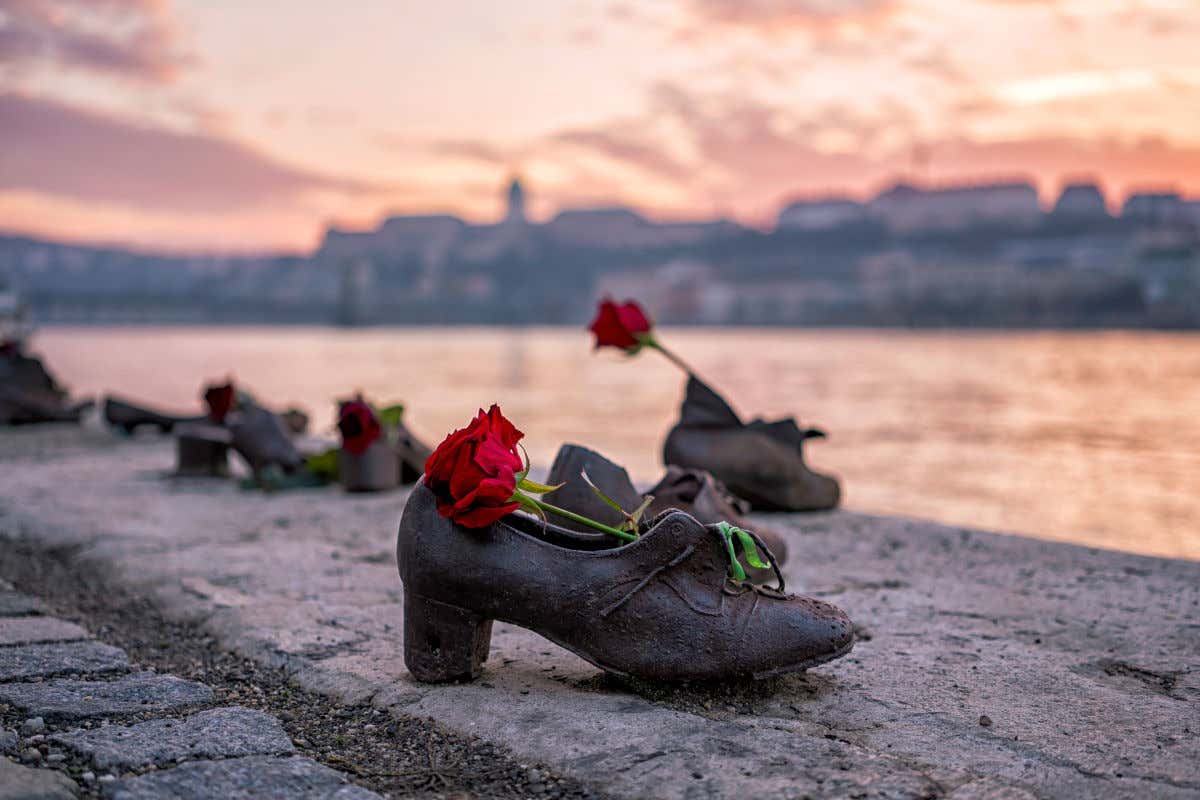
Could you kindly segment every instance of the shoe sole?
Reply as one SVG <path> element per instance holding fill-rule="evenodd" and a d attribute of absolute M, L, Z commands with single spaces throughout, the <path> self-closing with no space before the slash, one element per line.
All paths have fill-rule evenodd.
<path fill-rule="evenodd" d="M 796 664 L 787 665 L 769 670 L 750 673 L 748 677 L 755 681 L 762 680 L 803 671 L 835 660 L 851 652 L 855 643 L 853 638 L 846 646 L 834 652 L 818 656 Z M 535 633 L 598 668 L 606 672 L 622 678 L 646 680 L 609 666 L 544 633 L 512 623 L 507 623 Z M 710 678 L 680 678 L 676 679 L 651 679 L 666 682 L 694 680 L 714 680 Z M 747 676 L 731 676 L 735 679 Z"/>

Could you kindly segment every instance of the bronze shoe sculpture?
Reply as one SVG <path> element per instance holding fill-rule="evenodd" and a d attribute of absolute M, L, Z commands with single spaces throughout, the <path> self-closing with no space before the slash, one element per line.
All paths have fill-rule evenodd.
<path fill-rule="evenodd" d="M 223 478 L 229 476 L 228 452 L 233 436 L 228 428 L 208 422 L 179 424 L 175 429 L 177 458 L 176 477 L 216 477 Z"/>
<path fill-rule="evenodd" d="M 145 407 L 111 395 L 105 398 L 103 415 L 106 422 L 111 426 L 119 429 L 127 434 L 132 434 L 137 427 L 148 426 L 157 427 L 161 433 L 170 433 L 179 424 L 204 422 L 207 418 L 203 416 L 185 416 L 173 415 Z"/>
<path fill-rule="evenodd" d="M 247 463 L 257 479 L 262 480 L 265 470 L 276 469 L 290 475 L 301 466 L 303 461 L 290 436 L 288 428 L 280 416 L 251 402 L 243 402 L 237 411 L 226 419 L 226 424 L 232 434 L 231 446 Z"/>
<path fill-rule="evenodd" d="M 389 443 L 379 438 L 360 453 L 352 453 L 343 448 L 338 449 L 338 479 L 345 491 L 354 493 L 384 491 L 396 488 L 399 484 L 400 463 Z"/>
<path fill-rule="evenodd" d="M 424 472 L 424 466 L 432 451 L 430 447 L 421 441 L 401 422 L 397 425 L 395 433 L 395 449 L 398 460 L 399 476 L 399 484 L 406 485 L 416 482 Z"/>
<path fill-rule="evenodd" d="M 632 511 L 642 504 L 644 496 L 635 489 L 626 470 L 595 451 L 577 444 L 564 444 L 558 451 L 547 479 L 548 484 L 561 487 L 545 496 L 550 502 L 581 515 L 612 525 L 622 522 L 622 515 L 603 502 L 583 479 L 581 473 L 586 470 L 589 479 L 606 495 L 627 511 Z M 752 530 L 764 540 L 779 563 L 785 563 L 787 556 L 787 545 L 784 535 L 767 526 L 747 522 L 742 515 L 748 510 L 744 501 L 737 499 L 718 481 L 706 471 L 670 466 L 661 480 L 645 494 L 653 498 L 645 512 L 651 519 L 670 509 L 677 509 L 689 514 L 703 524 L 713 524 L 724 521 L 744 529 Z M 770 580 L 771 571 L 751 569 L 750 576 L 757 581 Z M 587 527 L 565 520 L 560 524 L 573 530 L 588 531 Z"/>
<path fill-rule="evenodd" d="M 486 527 L 467 529 L 440 515 L 435 494 L 422 482 L 415 487 L 404 509 L 397 540 L 398 569 L 404 585 L 404 651 L 406 666 L 417 680 L 431 683 L 477 678 L 488 653 L 494 619 L 532 630 L 610 673 L 654 680 L 710 680 L 765 677 L 807 669 L 850 652 L 854 639 L 851 621 L 840 609 L 818 600 L 786 594 L 781 575 L 776 589 L 730 580 L 725 545 L 717 526 L 704 526 L 683 512 L 671 511 L 654 520 L 634 543 L 622 544 L 603 535 L 584 535 L 519 513 L 511 513 Z"/>
<path fill-rule="evenodd" d="M 679 421 L 670 431 L 664 444 L 663 457 L 666 464 L 708 471 L 737 497 L 747 501 L 754 510 L 779 511 L 814 511 L 835 508 L 840 500 L 840 487 L 836 478 L 810 470 L 804 461 L 803 445 L 806 440 L 825 436 L 819 429 L 801 429 L 792 418 L 770 422 L 758 419 L 745 424 L 722 397 L 693 375 L 689 376 Z"/>
<path fill-rule="evenodd" d="M 0 424 L 17 425 L 50 422 L 78 422 L 82 414 L 94 405 L 91 400 L 70 403 L 69 394 L 46 368 L 40 359 L 25 352 L 23 343 L 18 341 L 0 342 Z"/>

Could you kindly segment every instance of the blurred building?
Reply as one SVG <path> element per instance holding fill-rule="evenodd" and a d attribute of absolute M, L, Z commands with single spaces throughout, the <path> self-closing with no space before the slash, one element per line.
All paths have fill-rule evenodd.
<path fill-rule="evenodd" d="M 1104 195 L 1098 184 L 1091 182 L 1075 182 L 1064 187 L 1051 212 L 1054 219 L 1075 222 L 1095 222 L 1109 219 L 1110 215 Z"/>
<path fill-rule="evenodd" d="M 1188 221 L 1189 214 L 1182 198 L 1177 192 L 1169 191 L 1134 192 L 1126 200 L 1122 209 L 1122 218 L 1136 222 L 1152 224 L 1173 224 Z"/>
<path fill-rule="evenodd" d="M 552 241 L 567 245 L 616 250 L 649 249 L 699 243 L 705 240 L 731 235 L 740 231 L 741 227 L 727 220 L 695 222 L 654 222 L 627 208 L 616 206 L 562 211 L 544 226 L 545 233 Z"/>
<path fill-rule="evenodd" d="M 912 233 L 958 231 L 971 227 L 988 227 L 1003 226 L 1019 230 L 1033 227 L 1043 218 L 1036 190 L 1029 182 L 1019 181 L 925 189 L 901 182 L 877 196 L 869 204 L 870 211 L 883 221 L 888 230 L 897 233 Z"/>
<path fill-rule="evenodd" d="M 316 252 L 308 256 L 175 256 L 0 236 L 0 274 L 21 292 L 38 320 L 72 322 L 274 322 L 543 324 L 585 321 L 597 295 L 638 298 L 664 322 L 750 325 L 1159 326 L 1200 328 L 1200 204 L 1171 192 L 1139 192 L 1129 198 L 1119 219 L 1110 215 L 1101 188 L 1091 181 L 1070 182 L 1045 214 L 1031 185 L 1021 182 L 941 187 L 893 186 L 865 204 L 840 196 L 796 200 L 780 211 L 774 232 L 751 231 L 725 219 L 659 222 L 623 206 L 565 209 L 545 223 L 528 219 L 526 189 L 518 179 L 503 186 L 504 211 L 493 223 L 475 224 L 451 215 L 393 215 L 370 231 L 329 230 Z"/>
<path fill-rule="evenodd" d="M 806 231 L 830 230 L 863 221 L 867 215 L 866 209 L 863 204 L 852 199 L 841 197 L 829 197 L 825 198 L 798 200 L 793 202 L 783 208 L 778 215 L 777 228 L 781 230 Z"/>

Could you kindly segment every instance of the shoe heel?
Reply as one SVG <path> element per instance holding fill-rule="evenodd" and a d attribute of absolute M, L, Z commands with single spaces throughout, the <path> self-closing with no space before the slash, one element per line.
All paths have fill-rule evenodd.
<path fill-rule="evenodd" d="M 477 678 L 489 653 L 492 621 L 458 607 L 425 598 L 406 591 L 404 613 L 404 654 L 406 666 L 415 679 L 424 682 L 445 682 L 467 680 Z"/>

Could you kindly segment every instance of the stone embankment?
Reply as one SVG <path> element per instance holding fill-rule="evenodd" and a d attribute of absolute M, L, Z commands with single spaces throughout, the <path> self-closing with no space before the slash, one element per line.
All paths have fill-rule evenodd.
<path fill-rule="evenodd" d="M 841 604 L 859 624 L 860 641 L 850 656 L 804 674 L 755 684 L 670 686 L 621 683 L 531 633 L 497 624 L 486 673 L 472 685 L 428 686 L 412 682 L 401 661 L 402 606 L 392 549 L 404 493 L 352 497 L 331 489 L 263 496 L 222 482 L 172 480 L 169 442 L 124 442 L 22 432 L 0 435 L 0 540 L 55 552 L 74 566 L 150 599 L 168 618 L 196 626 L 229 651 L 286 671 L 298 686 L 348 704 L 369 704 L 397 719 L 430 718 L 457 733 L 502 746 L 514 756 L 618 796 L 676 798 L 751 796 L 937 798 L 1200 798 L 1200 563 L 1149 558 L 901 519 L 841 512 L 774 518 L 791 530 L 788 587 Z M 30 717 L 61 719 L 88 704 L 159 702 L 149 721 L 184 716 L 179 704 L 203 705 L 202 687 L 140 672 L 72 626 L 58 628 L 52 642 L 29 642 L 28 620 L 0 636 L 0 647 L 39 648 L 0 663 L 11 675 L 1 700 Z M 297 757 L 275 752 L 220 761 L 190 761 L 180 779 L 211 781 L 224 764 L 299 763 Z M 95 739 L 95 726 L 56 733 L 51 747 L 89 747 L 93 759 L 125 758 Z M 60 676 L 62 671 L 107 675 L 105 692 Z M 35 699 L 29 671 L 48 670 Z M 164 780 L 178 766 L 133 781 Z"/>
<path fill-rule="evenodd" d="M 0 760 L 0 798 L 71 800 L 81 792 L 121 800 L 168 797 L 187 798 L 251 796 L 349 800 L 369 800 L 380 795 L 352 784 L 345 776 L 309 758 L 300 757 L 278 720 L 260 711 L 237 706 L 215 707 L 214 691 L 200 683 L 137 669 L 123 650 L 97 642 L 76 624 L 43 614 L 38 599 L 14 591 L 11 585 L 0 581 L 0 719 L 21 720 L 18 728 L 0 733 Z"/>

